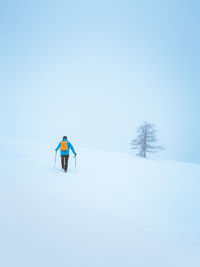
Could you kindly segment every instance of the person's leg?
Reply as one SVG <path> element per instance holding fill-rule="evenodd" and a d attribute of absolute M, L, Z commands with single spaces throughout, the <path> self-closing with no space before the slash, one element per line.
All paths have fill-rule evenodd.
<path fill-rule="evenodd" d="M 65 169 L 65 161 L 64 156 L 61 156 L 61 163 L 62 169 Z"/>
<path fill-rule="evenodd" d="M 68 169 L 68 165 L 69 155 L 66 155 L 66 160 L 65 167 L 65 171 L 69 170 Z"/>
<path fill-rule="evenodd" d="M 68 168 L 68 163 L 69 155 L 65 155 L 64 158 L 64 169 L 66 173 Z"/>
<path fill-rule="evenodd" d="M 65 172 L 66 170 L 66 155 L 63 156 L 64 162 L 63 168 Z"/>

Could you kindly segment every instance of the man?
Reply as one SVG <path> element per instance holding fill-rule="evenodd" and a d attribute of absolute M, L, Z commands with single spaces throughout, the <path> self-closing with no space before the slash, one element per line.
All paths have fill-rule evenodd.
<path fill-rule="evenodd" d="M 76 155 L 76 153 L 71 143 L 67 140 L 67 136 L 64 136 L 62 141 L 60 142 L 55 150 L 57 152 L 60 148 L 61 154 L 61 161 L 62 169 L 66 172 L 67 172 L 68 166 L 69 153 L 70 149 L 71 149 L 76 158 L 77 153 Z"/>

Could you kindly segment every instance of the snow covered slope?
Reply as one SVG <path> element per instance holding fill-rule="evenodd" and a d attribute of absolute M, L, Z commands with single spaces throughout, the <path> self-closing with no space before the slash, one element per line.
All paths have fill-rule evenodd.
<path fill-rule="evenodd" d="M 54 147 L 47 144 L 8 141 L 0 146 L 0 166 L 1 170 L 0 185 L 0 210 L 1 214 L 0 227 L 0 267 L 7 267 L 134 267 L 200 267 L 200 214 L 199 210 L 200 198 L 200 165 L 163 161 L 146 160 L 124 154 L 86 149 L 78 149 L 77 170 L 74 169 L 74 158 L 70 157 L 70 173 L 64 173 L 60 171 L 60 159 L 58 154 L 56 167 L 54 167 Z"/>

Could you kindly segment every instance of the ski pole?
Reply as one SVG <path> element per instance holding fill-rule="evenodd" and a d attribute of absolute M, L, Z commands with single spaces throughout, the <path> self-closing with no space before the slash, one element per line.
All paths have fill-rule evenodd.
<path fill-rule="evenodd" d="M 74 156 L 75 160 L 75 171 L 76 169 L 76 164 L 77 166 L 76 161 L 76 155 Z"/>
<path fill-rule="evenodd" d="M 56 166 L 56 163 L 57 151 L 55 151 L 55 165 L 53 166 Z"/>

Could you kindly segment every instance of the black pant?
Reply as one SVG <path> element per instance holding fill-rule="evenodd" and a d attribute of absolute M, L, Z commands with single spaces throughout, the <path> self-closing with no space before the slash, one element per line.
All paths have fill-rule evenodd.
<path fill-rule="evenodd" d="M 61 163 L 62 167 L 66 172 L 68 168 L 68 163 L 69 155 L 66 155 L 62 156 L 61 154 Z"/>

